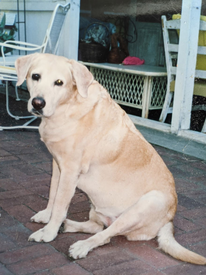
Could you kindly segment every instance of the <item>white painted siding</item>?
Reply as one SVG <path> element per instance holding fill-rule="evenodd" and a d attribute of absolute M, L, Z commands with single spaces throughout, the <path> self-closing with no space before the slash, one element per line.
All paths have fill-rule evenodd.
<path fill-rule="evenodd" d="M 66 1 L 44 0 L 38 1 L 26 0 L 26 32 L 27 42 L 37 44 L 39 45 L 42 44 L 46 31 L 52 12 L 55 7 L 57 3 L 65 4 L 70 1 Z M 78 47 L 78 38 L 79 22 L 79 18 L 80 0 L 71 0 L 71 9 L 69 12 L 70 16 L 66 19 L 65 26 L 60 44 L 61 46 L 61 50 L 59 53 L 69 58 L 77 59 Z M 17 11 L 17 0 L 2 0 L 1 3 L 1 10 L 6 12 L 11 11 Z M 20 40 L 25 41 L 24 32 L 24 25 L 22 22 L 20 25 Z M 19 1 L 20 15 L 20 21 L 24 21 L 23 14 L 23 1 Z"/>

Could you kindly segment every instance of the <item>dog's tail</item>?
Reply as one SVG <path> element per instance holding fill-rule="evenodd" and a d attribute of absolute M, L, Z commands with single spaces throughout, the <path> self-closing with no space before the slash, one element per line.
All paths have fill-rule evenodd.
<path fill-rule="evenodd" d="M 175 239 L 173 233 L 173 223 L 169 222 L 161 228 L 158 234 L 158 239 L 159 247 L 165 252 L 177 259 L 187 262 L 200 265 L 206 265 L 206 258 L 195 253 L 185 248 L 178 243 Z"/>

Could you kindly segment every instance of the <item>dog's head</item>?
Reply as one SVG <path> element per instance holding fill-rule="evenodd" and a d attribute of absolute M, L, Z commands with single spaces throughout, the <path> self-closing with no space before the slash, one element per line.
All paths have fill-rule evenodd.
<path fill-rule="evenodd" d="M 65 103 L 73 96 L 75 92 L 80 94 L 82 97 L 86 98 L 88 94 L 88 88 L 93 81 L 93 76 L 85 66 L 73 60 L 70 60 L 66 58 L 50 54 L 43 54 L 37 53 L 18 58 L 15 64 L 18 77 L 17 86 L 21 85 L 26 78 L 28 89 L 30 93 L 30 98 L 28 104 L 28 111 L 38 116 L 50 117 L 54 114 L 57 107 L 58 106 Z"/>

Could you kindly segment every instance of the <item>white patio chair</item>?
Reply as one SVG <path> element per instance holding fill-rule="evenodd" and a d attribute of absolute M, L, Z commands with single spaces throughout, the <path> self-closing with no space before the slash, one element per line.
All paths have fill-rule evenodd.
<path fill-rule="evenodd" d="M 17 77 L 16 71 L 14 67 L 4 66 L 0 66 L 0 80 L 2 80 L 6 82 L 6 110 L 8 114 L 8 115 L 17 120 L 22 119 L 31 119 L 28 121 L 20 126 L 0 126 L 0 130 L 9 129 L 28 128 L 34 129 L 38 129 L 38 127 L 34 126 L 27 126 L 36 119 L 36 117 L 31 115 L 29 116 L 18 116 L 14 115 L 10 112 L 9 105 L 9 86 L 8 88 L 9 81 L 12 81 L 17 82 L 18 78 Z M 17 100 L 18 98 L 18 94 L 16 89 L 15 88 Z"/>
<path fill-rule="evenodd" d="M 6 108 L 8 115 L 17 120 L 22 119 L 26 119 L 30 118 L 30 120 L 22 125 L 5 127 L 7 126 L 0 126 L 0 130 L 9 129 L 18 129 L 25 128 L 38 129 L 38 126 L 27 126 L 37 118 L 33 116 L 23 116 L 25 117 L 14 115 L 12 114 L 9 108 L 9 98 L 8 81 L 16 81 L 17 79 L 16 70 L 15 72 L 14 66 L 16 59 L 21 55 L 4 55 L 4 47 L 8 47 L 14 50 L 26 51 L 31 53 L 36 52 L 57 54 L 61 32 L 67 13 L 70 8 L 70 3 L 64 4 L 66 5 L 57 4 L 52 14 L 42 45 L 37 45 L 20 41 L 7 41 L 3 43 L 0 43 L 1 48 L 2 58 L 0 58 L 0 80 L 6 80 Z M 17 88 L 16 88 L 16 99 L 18 102 L 19 98 Z"/>
<path fill-rule="evenodd" d="M 159 120 L 159 121 L 164 122 L 168 114 L 172 113 L 173 109 L 172 102 L 174 94 L 175 82 L 176 71 L 178 50 L 178 44 L 171 43 L 171 37 L 168 30 L 180 30 L 180 25 L 181 19 L 169 20 L 166 19 L 166 15 L 161 17 L 162 23 L 163 37 L 165 53 L 166 62 L 167 70 L 167 90 L 163 107 Z M 198 70 L 196 69 L 195 73 L 196 81 L 195 81 L 193 94 L 196 95 L 206 97 L 206 70 Z M 192 107 L 192 111 L 201 110 L 206 111 L 206 105 L 196 105 Z M 204 46 L 198 46 L 198 54 L 206 55 L 206 51 Z M 200 25 L 200 30 L 206 31 L 206 22 L 201 20 Z M 206 133 L 206 118 L 203 127 L 202 132 Z"/>

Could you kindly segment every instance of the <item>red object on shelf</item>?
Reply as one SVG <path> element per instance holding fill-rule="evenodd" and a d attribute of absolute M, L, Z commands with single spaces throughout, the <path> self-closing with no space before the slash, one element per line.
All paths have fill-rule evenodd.
<path fill-rule="evenodd" d="M 125 58 L 122 63 L 125 65 L 140 65 L 144 64 L 145 61 L 143 60 L 145 59 L 141 59 L 137 57 L 129 56 Z"/>

